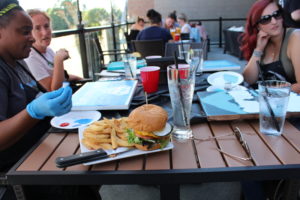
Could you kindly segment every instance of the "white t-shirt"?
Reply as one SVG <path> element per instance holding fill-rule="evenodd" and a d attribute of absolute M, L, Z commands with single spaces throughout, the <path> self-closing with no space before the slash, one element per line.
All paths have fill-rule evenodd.
<path fill-rule="evenodd" d="M 32 47 L 30 54 L 28 58 L 24 59 L 29 69 L 37 81 L 39 81 L 43 79 L 53 75 L 53 66 L 55 53 L 54 52 L 50 47 L 47 47 L 46 52 L 41 54 L 45 57 L 43 57 L 35 50 Z"/>
<path fill-rule="evenodd" d="M 191 26 L 187 23 L 185 24 L 181 27 L 181 33 L 190 33 L 191 31 Z"/>

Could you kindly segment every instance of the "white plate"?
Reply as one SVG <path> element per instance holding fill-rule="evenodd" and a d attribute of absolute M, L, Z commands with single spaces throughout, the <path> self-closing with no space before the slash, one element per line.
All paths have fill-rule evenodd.
<path fill-rule="evenodd" d="M 238 85 L 243 82 L 243 76 L 240 74 L 236 72 L 228 71 L 224 72 L 217 72 L 210 75 L 209 75 L 207 79 L 208 83 L 214 86 L 216 86 L 220 88 L 224 88 L 225 84 L 226 84 L 230 83 L 232 87 L 233 86 Z"/>
<path fill-rule="evenodd" d="M 152 56 L 147 56 L 144 58 L 149 59 L 153 59 L 162 58 L 162 56 L 158 55 L 150 55 Z"/>
<path fill-rule="evenodd" d="M 214 85 L 210 86 L 205 90 L 209 92 L 225 91 L 224 87 L 212 86 Z M 230 88 L 231 92 L 233 89 L 234 91 L 239 90 L 247 90 L 247 88 L 243 86 L 239 85 L 235 85 L 237 86 L 233 86 L 231 90 Z"/>
<path fill-rule="evenodd" d="M 54 127 L 62 129 L 72 129 L 81 127 L 92 123 L 95 121 L 99 120 L 101 117 L 101 113 L 98 111 L 72 111 L 64 115 L 58 117 L 54 117 L 51 121 L 51 125 Z"/>
<path fill-rule="evenodd" d="M 174 146 L 171 141 L 166 147 L 162 149 L 158 149 L 150 151 L 144 151 L 137 149 L 131 149 L 130 151 L 126 152 L 124 152 L 123 151 L 127 148 L 125 147 L 120 147 L 115 150 L 104 150 L 108 153 L 114 153 L 122 152 L 124 153 L 122 153 L 114 157 L 110 158 L 102 159 L 86 163 L 83 164 L 86 165 L 90 165 L 107 162 L 110 161 L 117 160 L 125 158 L 132 157 L 140 155 L 158 152 L 173 149 Z M 88 126 L 83 126 L 78 129 L 80 145 L 80 149 L 82 153 L 91 151 L 84 146 L 81 141 L 83 138 L 83 133 L 85 129 Z"/>

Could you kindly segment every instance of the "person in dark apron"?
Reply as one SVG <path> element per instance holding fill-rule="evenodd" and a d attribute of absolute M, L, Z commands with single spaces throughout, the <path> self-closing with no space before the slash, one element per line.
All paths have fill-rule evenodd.
<path fill-rule="evenodd" d="M 242 36 L 242 43 L 241 47 L 244 57 L 248 62 L 243 73 L 245 81 L 250 84 L 255 84 L 259 78 L 259 68 L 257 64 L 257 60 L 261 65 L 263 75 L 266 80 L 286 80 L 292 84 L 292 91 L 300 93 L 300 68 L 300 61 L 298 53 L 300 50 L 300 29 L 286 29 L 284 26 L 284 21 L 282 9 L 277 3 L 271 0 L 259 0 L 253 4 L 248 14 L 245 32 Z"/>

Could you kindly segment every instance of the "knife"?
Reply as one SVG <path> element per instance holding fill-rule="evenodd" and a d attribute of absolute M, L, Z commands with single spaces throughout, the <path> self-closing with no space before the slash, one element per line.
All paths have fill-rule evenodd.
<path fill-rule="evenodd" d="M 64 157 L 57 157 L 55 161 L 58 168 L 63 168 L 75 165 L 93 161 L 103 159 L 108 158 L 114 155 L 115 156 L 120 154 L 121 153 L 127 152 L 133 149 L 125 148 L 120 148 L 119 150 L 105 151 L 101 149 L 93 151 L 87 152 L 82 153 Z"/>

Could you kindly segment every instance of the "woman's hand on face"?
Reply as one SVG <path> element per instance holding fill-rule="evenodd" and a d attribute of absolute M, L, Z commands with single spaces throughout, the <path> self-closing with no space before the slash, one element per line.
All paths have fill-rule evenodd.
<path fill-rule="evenodd" d="M 56 53 L 56 55 L 55 56 L 60 59 L 62 60 L 66 60 L 66 59 L 70 58 L 68 51 L 65 49 L 59 49 Z"/>
<path fill-rule="evenodd" d="M 261 30 L 258 32 L 257 39 L 256 50 L 262 51 L 263 52 L 270 38 L 270 35 L 267 35 L 269 34 Z"/>

